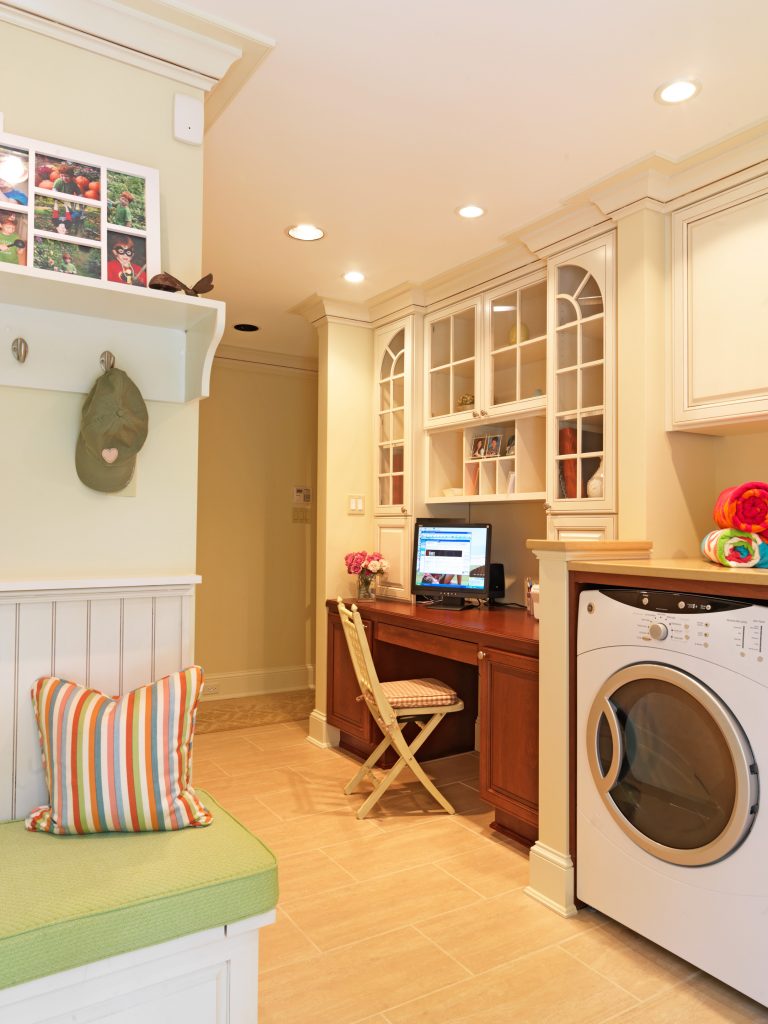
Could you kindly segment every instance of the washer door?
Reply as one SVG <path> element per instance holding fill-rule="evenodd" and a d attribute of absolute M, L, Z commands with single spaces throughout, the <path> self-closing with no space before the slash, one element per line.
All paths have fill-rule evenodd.
<path fill-rule="evenodd" d="M 754 822 L 758 799 L 758 779 L 754 756 L 746 736 L 727 706 L 707 687 L 684 671 L 653 663 L 637 663 L 612 674 L 601 688 L 591 709 L 587 725 L 587 754 L 592 776 L 611 815 L 628 837 L 645 851 L 662 860 L 678 865 L 697 866 L 713 863 L 727 856 L 742 842 Z"/>

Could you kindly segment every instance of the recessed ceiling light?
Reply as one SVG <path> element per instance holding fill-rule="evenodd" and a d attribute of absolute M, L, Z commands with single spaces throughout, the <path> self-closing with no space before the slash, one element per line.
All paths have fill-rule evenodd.
<path fill-rule="evenodd" d="M 249 323 L 240 323 L 233 325 L 235 330 L 243 332 L 254 332 L 259 330 L 259 326 Z"/>
<path fill-rule="evenodd" d="M 701 87 L 700 83 L 694 80 L 676 80 L 658 88 L 654 95 L 658 102 L 668 104 L 676 104 L 690 99 L 700 91 Z"/>
<path fill-rule="evenodd" d="M 514 305 L 493 305 L 492 309 L 495 312 L 504 312 L 515 311 L 517 307 Z"/>
<path fill-rule="evenodd" d="M 289 236 L 297 240 L 308 241 L 318 240 L 324 237 L 325 232 L 320 228 L 311 224 L 298 224 L 286 229 Z"/>
<path fill-rule="evenodd" d="M 354 270 L 346 272 L 343 276 L 346 281 L 350 283 L 362 283 L 365 279 L 365 275 L 359 271 Z"/>
<path fill-rule="evenodd" d="M 484 208 L 474 205 L 468 205 L 462 207 L 457 210 L 458 215 L 467 219 L 474 219 L 483 216 L 485 212 Z"/>

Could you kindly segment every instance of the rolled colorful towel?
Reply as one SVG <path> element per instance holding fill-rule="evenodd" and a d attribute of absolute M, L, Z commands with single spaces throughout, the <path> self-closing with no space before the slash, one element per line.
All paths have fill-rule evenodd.
<path fill-rule="evenodd" d="M 731 529 L 713 530 L 703 538 L 701 545 L 702 554 L 711 561 L 727 567 L 754 568 L 768 568 L 768 544 L 757 534 Z"/>
<path fill-rule="evenodd" d="M 725 489 L 719 496 L 714 507 L 714 519 L 717 526 L 723 529 L 733 528 L 737 530 L 755 533 L 761 533 L 768 530 L 768 483 L 755 481 Z"/>

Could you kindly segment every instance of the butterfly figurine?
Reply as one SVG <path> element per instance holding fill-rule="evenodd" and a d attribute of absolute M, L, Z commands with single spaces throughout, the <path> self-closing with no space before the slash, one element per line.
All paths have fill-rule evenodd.
<path fill-rule="evenodd" d="M 197 296 L 207 293 L 213 289 L 213 274 L 208 274 L 195 283 L 191 288 L 172 275 L 164 272 L 161 272 L 151 278 L 148 284 L 149 288 L 171 292 L 182 291 L 186 294 L 192 296 Z"/>

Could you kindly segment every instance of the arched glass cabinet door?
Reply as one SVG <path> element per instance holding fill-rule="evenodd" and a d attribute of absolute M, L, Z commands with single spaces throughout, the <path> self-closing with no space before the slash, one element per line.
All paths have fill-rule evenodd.
<path fill-rule="evenodd" d="M 664 665 L 641 662 L 614 673 L 603 685 L 592 706 L 587 723 L 587 756 L 592 778 L 610 814 L 624 833 L 641 849 L 666 862 L 690 867 L 711 864 L 729 855 L 740 845 L 752 826 L 758 807 L 758 776 L 753 753 L 746 736 L 728 707 L 707 687 L 689 673 Z"/>
<path fill-rule="evenodd" d="M 615 413 L 614 409 L 615 365 L 614 241 L 612 235 L 586 243 L 549 265 L 549 435 L 548 498 L 555 512 L 597 513 L 615 511 Z"/>
<path fill-rule="evenodd" d="M 382 339 L 383 346 L 379 351 L 377 366 L 376 472 L 377 506 L 380 513 L 405 514 L 410 498 L 408 491 L 410 448 L 409 436 L 410 412 L 408 399 L 409 383 L 408 346 L 405 327 L 401 327 L 387 339 Z"/>

